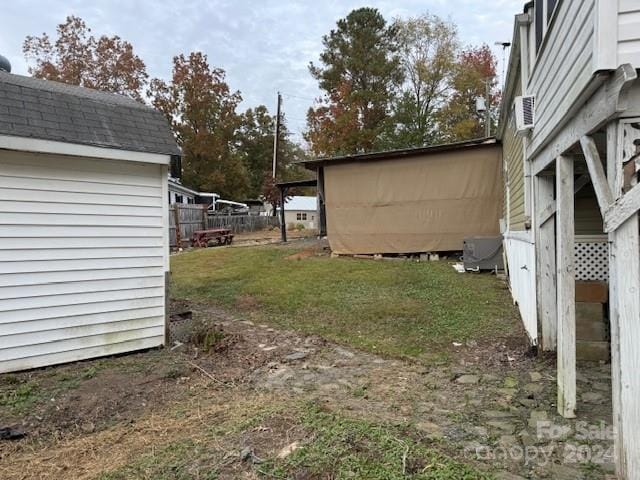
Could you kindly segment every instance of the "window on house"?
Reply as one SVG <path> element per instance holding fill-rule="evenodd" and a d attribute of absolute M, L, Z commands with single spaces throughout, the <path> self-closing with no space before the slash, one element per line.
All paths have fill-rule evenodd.
<path fill-rule="evenodd" d="M 305 213 L 298 212 L 296 216 L 297 220 L 300 221 L 306 221 L 307 219 L 307 214 Z"/>
<path fill-rule="evenodd" d="M 536 43 L 536 52 L 539 51 L 549 26 L 554 12 L 561 0 L 536 0 L 534 6 L 535 33 Z"/>

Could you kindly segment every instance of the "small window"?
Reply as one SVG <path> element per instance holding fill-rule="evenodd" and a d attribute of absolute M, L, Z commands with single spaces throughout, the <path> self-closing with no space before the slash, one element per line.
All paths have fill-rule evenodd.
<path fill-rule="evenodd" d="M 546 11 L 547 19 L 547 25 L 550 21 L 552 16 L 556 6 L 557 6 L 558 2 L 558 0 L 547 0 L 547 13 Z"/>
<path fill-rule="evenodd" d="M 299 221 L 303 221 L 307 220 L 307 214 L 305 213 L 298 212 L 296 215 L 297 220 Z"/>
<path fill-rule="evenodd" d="M 536 52 L 538 52 L 541 46 L 548 29 L 550 23 L 554 12 L 561 0 L 536 0 L 534 6 L 535 32 L 536 48 Z"/>
<path fill-rule="evenodd" d="M 545 0 L 536 0 L 534 6 L 535 10 L 534 14 L 535 22 L 535 30 L 536 48 L 536 52 L 539 51 L 544 35 L 546 24 L 544 20 L 544 4 Z"/>

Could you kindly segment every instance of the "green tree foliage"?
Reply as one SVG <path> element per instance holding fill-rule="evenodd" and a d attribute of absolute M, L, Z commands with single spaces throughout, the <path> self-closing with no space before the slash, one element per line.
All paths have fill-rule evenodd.
<path fill-rule="evenodd" d="M 237 133 L 237 150 L 244 163 L 248 173 L 249 189 L 247 193 L 250 198 L 258 198 L 272 187 L 274 138 L 275 130 L 275 116 L 271 116 L 264 104 L 253 109 L 249 109 L 242 115 L 239 129 Z M 305 158 L 305 153 L 300 146 L 291 140 L 291 135 L 287 128 L 286 121 L 283 114 L 281 121 L 279 139 L 277 175 L 278 181 L 287 181 L 310 177 L 310 173 L 305 172 L 303 168 L 296 164 Z"/>
<path fill-rule="evenodd" d="M 308 111 L 308 130 L 306 137 L 315 155 L 331 155 L 339 153 L 355 153 L 372 150 L 379 147 L 385 135 L 392 126 L 390 112 L 395 94 L 402 80 L 402 71 L 399 67 L 400 61 L 397 52 L 397 32 L 395 26 L 389 26 L 376 8 L 361 8 L 351 12 L 347 17 L 337 22 L 337 28 L 323 38 L 324 51 L 320 54 L 320 65 L 310 64 L 310 71 L 325 94 L 320 104 Z"/>
<path fill-rule="evenodd" d="M 323 38 L 324 50 L 320 56 L 321 66 L 311 65 L 310 70 L 324 92 L 323 96 L 308 113 L 306 138 L 312 153 L 318 156 L 327 156 L 396 148 L 416 147 L 475 138 L 484 137 L 484 118 L 475 112 L 475 98 L 485 96 L 485 81 L 489 78 L 493 123 L 499 96 L 495 80 L 496 60 L 488 46 L 460 48 L 456 25 L 429 14 L 407 19 L 396 19 L 390 27 L 376 9 L 362 8 L 351 12 L 346 18 L 338 21 L 337 28 Z"/>
<path fill-rule="evenodd" d="M 436 114 L 444 105 L 453 87 L 452 82 L 457 69 L 456 57 L 459 46 L 456 26 L 433 15 L 426 14 L 415 18 L 397 19 L 394 24 L 398 33 L 399 52 L 405 79 L 402 90 L 395 106 L 395 119 L 396 129 L 392 140 L 393 146 L 400 147 L 424 146 L 436 142 L 440 139 Z"/>
<path fill-rule="evenodd" d="M 183 153 L 183 177 L 184 183 L 201 191 L 209 191 L 217 193 L 226 198 L 243 198 L 249 190 L 249 184 L 247 168 L 235 149 L 236 133 L 242 120 L 236 113 L 236 109 L 241 99 L 240 93 L 231 91 L 225 80 L 225 70 L 210 67 L 205 54 L 195 52 L 186 57 L 182 55 L 174 57 L 172 81 L 168 83 L 160 79 L 152 79 L 149 94 L 154 106 L 165 114 L 171 124 Z"/>
<path fill-rule="evenodd" d="M 491 115 L 492 132 L 495 132 L 495 126 L 497 109 L 500 99 L 500 94 L 497 86 L 496 73 L 497 61 L 487 44 L 477 47 L 470 47 L 462 51 L 459 55 L 452 81 L 452 92 L 446 104 L 438 113 L 439 128 L 442 141 L 449 142 L 485 137 L 485 117 L 476 112 L 476 98 L 486 96 L 487 81 L 489 84 L 490 102 L 493 107 Z"/>

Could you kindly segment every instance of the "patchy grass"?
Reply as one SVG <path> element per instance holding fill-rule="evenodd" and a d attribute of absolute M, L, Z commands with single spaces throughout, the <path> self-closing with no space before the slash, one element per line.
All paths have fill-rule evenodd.
<path fill-rule="evenodd" d="M 349 418 L 322 410 L 314 404 L 294 404 L 285 409 L 265 405 L 265 411 L 254 412 L 250 418 L 236 419 L 202 428 L 199 435 L 174 441 L 152 453 L 136 457 L 132 462 L 101 475 L 99 480 L 124 480 L 143 479 L 166 480 L 235 478 L 254 478 L 249 471 L 261 478 L 289 479 L 296 478 L 313 479 L 336 478 L 404 480 L 477 480 L 494 478 L 487 474 L 449 458 L 424 444 L 415 434 L 406 427 L 373 423 Z M 237 454 L 243 446 L 251 451 L 256 461 L 242 461 Z M 278 454 L 293 439 L 298 447 L 281 459 Z"/>
<path fill-rule="evenodd" d="M 461 464 L 413 439 L 413 434 L 402 427 L 376 424 L 360 420 L 349 419 L 333 413 L 329 413 L 312 406 L 303 413 L 301 421 L 305 428 L 314 433 L 312 439 L 284 459 L 276 459 L 259 468 L 257 472 L 272 478 L 342 478 L 404 480 L 410 479 L 433 480 L 465 480 L 494 478 L 467 465 Z"/>
<path fill-rule="evenodd" d="M 243 313 L 258 322 L 321 336 L 369 351 L 399 357 L 422 357 L 430 360 L 444 359 L 453 341 L 480 340 L 497 336 L 516 323 L 514 311 L 508 293 L 497 279 L 491 275 L 457 274 L 447 262 L 428 263 L 375 261 L 346 258 L 333 259 L 315 255 L 295 260 L 285 258 L 299 252 L 301 248 L 268 247 L 207 249 L 179 255 L 172 258 L 172 298 L 209 303 L 227 308 L 244 309 Z"/>
<path fill-rule="evenodd" d="M 12 380 L 10 381 L 5 381 L 3 386 L 0 387 L 0 411 L 5 410 L 12 414 L 19 415 L 29 411 L 40 399 L 42 395 L 38 383 L 31 381 L 21 382 Z M 9 377 L 12 379 L 16 377 Z"/>

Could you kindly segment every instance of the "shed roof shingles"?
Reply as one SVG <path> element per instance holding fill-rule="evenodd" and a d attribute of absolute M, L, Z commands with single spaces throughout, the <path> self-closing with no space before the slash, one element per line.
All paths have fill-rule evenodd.
<path fill-rule="evenodd" d="M 166 119 L 161 113 L 132 99 L 123 96 L 60 83 L 0 72 L 0 134 L 28 137 L 141 152 L 175 155 L 181 154 Z"/>

